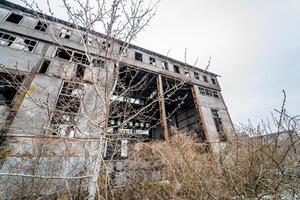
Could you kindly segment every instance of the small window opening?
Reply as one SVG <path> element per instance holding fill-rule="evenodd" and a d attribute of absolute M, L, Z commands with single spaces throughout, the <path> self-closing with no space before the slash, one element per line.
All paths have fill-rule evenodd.
<path fill-rule="evenodd" d="M 194 75 L 195 79 L 198 79 L 199 81 L 199 73 L 194 71 Z"/>
<path fill-rule="evenodd" d="M 135 52 L 135 60 L 143 62 L 143 55 L 141 53 L 137 52 Z"/>
<path fill-rule="evenodd" d="M 212 94 L 211 90 L 207 89 L 205 89 L 205 92 L 207 96 L 212 96 Z"/>
<path fill-rule="evenodd" d="M 211 78 L 213 84 L 216 85 L 216 81 L 215 78 Z"/>
<path fill-rule="evenodd" d="M 203 75 L 203 78 L 204 82 L 208 82 L 208 79 L 206 75 Z"/>
<path fill-rule="evenodd" d="M 156 61 L 155 58 L 151 57 L 149 59 L 149 63 L 154 66 L 156 65 Z"/>
<path fill-rule="evenodd" d="M 71 35 L 71 31 L 67 29 L 63 28 L 62 28 L 60 33 L 59 36 L 59 37 L 67 39 L 69 39 Z"/>
<path fill-rule="evenodd" d="M 17 38 L 13 36 L 8 34 L 2 33 L 0 33 L 0 45 L 9 46 L 11 46 L 15 40 Z"/>
<path fill-rule="evenodd" d="M 200 94 L 205 95 L 206 95 L 205 90 L 204 88 L 200 87 L 199 88 Z"/>
<path fill-rule="evenodd" d="M 44 74 L 46 73 L 50 64 L 50 60 L 44 59 L 44 60 L 39 70 L 39 73 Z"/>
<path fill-rule="evenodd" d="M 162 63 L 163 69 L 168 70 L 169 70 L 168 63 L 166 61 L 162 61 Z"/>
<path fill-rule="evenodd" d="M 61 49 L 63 48 L 58 48 L 56 52 L 56 57 L 61 58 L 66 60 L 70 60 L 71 59 L 72 51 Z"/>
<path fill-rule="evenodd" d="M 14 14 L 16 13 L 11 13 L 7 18 L 5 21 L 11 22 L 17 24 L 23 19 L 23 16 L 22 15 Z"/>
<path fill-rule="evenodd" d="M 180 72 L 179 67 L 176 65 L 174 65 L 174 72 L 179 74 Z"/>
<path fill-rule="evenodd" d="M 48 26 L 46 23 L 39 21 L 38 22 L 34 28 L 35 29 L 40 31 L 45 32 Z"/>
<path fill-rule="evenodd" d="M 76 78 L 79 78 L 77 79 L 82 80 L 84 78 L 85 68 L 86 70 L 85 66 L 81 65 L 77 65 L 76 72 Z"/>

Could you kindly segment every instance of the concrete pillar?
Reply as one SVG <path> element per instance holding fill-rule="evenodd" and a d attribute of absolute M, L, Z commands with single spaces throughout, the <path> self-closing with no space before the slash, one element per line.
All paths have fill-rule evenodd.
<path fill-rule="evenodd" d="M 198 94 L 199 94 L 198 87 L 195 85 L 193 85 L 191 89 L 192 89 L 192 93 L 194 101 L 195 106 L 198 113 L 199 119 L 199 123 L 200 123 L 199 125 L 200 127 L 203 131 L 205 135 L 205 141 L 208 142 L 209 142 L 208 139 L 209 141 L 208 133 L 204 119 L 204 116 L 202 111 L 201 108 L 200 98 Z"/>
<path fill-rule="evenodd" d="M 168 134 L 167 119 L 165 107 L 164 95 L 162 79 L 162 76 L 159 74 L 157 77 L 157 83 L 158 95 L 159 101 L 160 117 L 160 121 L 161 127 L 163 131 L 163 135 L 165 140 L 168 140 Z"/>

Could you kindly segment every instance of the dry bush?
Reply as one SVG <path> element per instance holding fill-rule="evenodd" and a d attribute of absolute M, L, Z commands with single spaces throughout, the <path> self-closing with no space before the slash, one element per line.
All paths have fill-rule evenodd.
<path fill-rule="evenodd" d="M 219 155 L 212 155 L 210 152 L 204 153 L 206 148 L 204 144 L 196 143 L 193 137 L 182 134 L 177 134 L 168 141 L 162 142 L 155 142 L 144 144 L 139 144 L 133 147 L 134 156 L 128 162 L 128 177 L 129 181 L 125 187 L 112 189 L 111 199 L 248 199 L 294 199 L 299 198 L 300 185 L 299 174 L 299 157 L 300 143 L 299 132 L 293 131 L 268 136 L 252 137 L 236 135 L 220 149 Z"/>

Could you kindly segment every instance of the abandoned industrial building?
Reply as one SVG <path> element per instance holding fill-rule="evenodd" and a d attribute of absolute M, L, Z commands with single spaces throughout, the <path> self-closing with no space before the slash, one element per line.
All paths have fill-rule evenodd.
<path fill-rule="evenodd" d="M 219 143 L 227 142 L 228 137 L 225 133 L 233 132 L 233 125 L 222 95 L 217 75 L 157 53 L 142 48 L 134 45 L 128 45 L 95 32 L 88 32 L 82 28 L 61 20 L 35 12 L 29 9 L 3 0 L 0 4 L 0 78 L 1 146 L 9 145 L 10 151 L 0 162 L 1 171 L 6 171 L 15 163 L 14 158 L 26 157 L 24 148 L 34 154 L 36 142 L 42 140 L 46 143 L 54 145 L 44 150 L 48 157 L 55 157 L 61 152 L 68 153 L 72 163 L 85 152 L 85 148 L 97 148 L 91 144 L 93 140 L 101 139 L 103 158 L 110 160 L 114 154 L 120 160 L 130 157 L 129 145 L 134 143 L 144 141 L 167 139 L 173 135 L 173 129 L 183 130 L 188 133 L 194 134 L 198 141 L 208 144 L 212 149 L 218 148 Z M 118 150 L 110 138 L 115 138 L 114 134 L 121 138 L 115 144 L 119 144 Z M 104 131 L 108 135 L 103 138 Z"/>

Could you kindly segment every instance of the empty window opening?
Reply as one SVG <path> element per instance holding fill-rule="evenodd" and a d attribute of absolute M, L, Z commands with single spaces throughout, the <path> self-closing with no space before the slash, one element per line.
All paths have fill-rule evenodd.
<path fill-rule="evenodd" d="M 13 48 L 22 50 L 32 52 L 34 49 L 37 43 L 37 42 L 32 40 L 19 37 L 17 37 L 12 46 Z"/>
<path fill-rule="evenodd" d="M 208 82 L 208 79 L 206 75 L 203 75 L 203 78 L 204 82 Z"/>
<path fill-rule="evenodd" d="M 17 38 L 9 34 L 4 33 L 0 33 L 0 44 L 6 46 L 11 46 L 15 40 Z"/>
<path fill-rule="evenodd" d="M 46 59 L 44 59 L 42 64 L 39 70 L 39 73 L 44 74 L 46 73 L 49 67 L 51 61 Z"/>
<path fill-rule="evenodd" d="M 44 32 L 47 30 L 48 25 L 46 23 L 39 21 L 38 21 L 35 27 L 34 28 L 34 29 Z"/>
<path fill-rule="evenodd" d="M 149 59 L 149 64 L 153 65 L 154 67 L 156 65 L 156 61 L 155 58 L 151 57 Z"/>
<path fill-rule="evenodd" d="M 6 18 L 5 22 L 6 21 L 11 22 L 17 24 L 23 19 L 23 16 L 18 14 L 12 13 Z"/>
<path fill-rule="evenodd" d="M 10 106 L 14 98 L 21 86 L 23 79 L 24 81 L 24 76 L 17 75 L 6 73 L 0 72 L 0 105 L 5 105 Z"/>
<path fill-rule="evenodd" d="M 69 39 L 71 35 L 71 31 L 67 29 L 63 28 L 62 28 L 60 33 L 59 36 L 59 37 L 67 39 Z"/>
<path fill-rule="evenodd" d="M 86 65 L 89 65 L 90 63 L 86 55 L 81 53 L 74 52 L 73 59 L 74 62 L 78 62 Z"/>
<path fill-rule="evenodd" d="M 79 65 L 78 63 L 76 70 L 76 78 L 80 80 L 82 80 L 84 77 L 84 75 L 86 67 L 82 65 Z"/>
<path fill-rule="evenodd" d="M 179 74 L 180 72 L 179 67 L 176 65 L 174 65 L 174 72 Z"/>
<path fill-rule="evenodd" d="M 135 52 L 135 60 L 140 61 L 142 62 L 143 60 L 143 55 L 141 53 L 137 52 Z"/>
<path fill-rule="evenodd" d="M 72 51 L 67 50 L 60 48 L 58 48 L 56 52 L 56 57 L 67 60 L 70 60 L 72 55 Z"/>
<path fill-rule="evenodd" d="M 163 69 L 168 70 L 169 70 L 168 63 L 166 61 L 162 61 L 162 65 Z"/>
<path fill-rule="evenodd" d="M 215 78 L 211 78 L 213 84 L 216 85 L 216 81 Z"/>
<path fill-rule="evenodd" d="M 53 135 L 65 136 L 74 137 L 77 122 L 78 114 L 80 107 L 80 101 L 83 90 L 83 86 L 77 83 L 72 82 L 68 81 L 64 81 L 63 86 L 60 92 L 56 105 L 55 110 L 52 114 L 51 122 L 50 126 L 50 130 Z"/>
<path fill-rule="evenodd" d="M 227 140 L 227 138 L 225 134 L 223 129 L 222 120 L 219 114 L 219 111 L 216 109 L 211 109 L 211 111 L 214 122 L 217 132 L 218 132 L 220 141 L 224 141 L 223 142 Z"/>
<path fill-rule="evenodd" d="M 195 79 L 198 79 L 199 81 L 199 73 L 194 71 L 194 75 Z"/>

